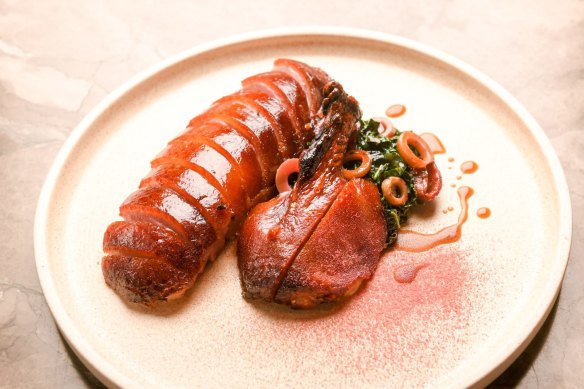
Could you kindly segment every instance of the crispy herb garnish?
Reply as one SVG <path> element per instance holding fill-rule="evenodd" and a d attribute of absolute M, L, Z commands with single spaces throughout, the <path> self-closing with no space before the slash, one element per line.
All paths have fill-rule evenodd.
<path fill-rule="evenodd" d="M 398 138 L 401 132 L 397 130 L 393 137 L 387 137 L 378 133 L 379 123 L 373 119 L 360 122 L 360 130 L 356 142 L 356 148 L 367 151 L 372 159 L 372 167 L 366 177 L 375 183 L 378 187 L 383 207 L 388 229 L 387 245 L 391 245 L 395 243 L 399 227 L 407 221 L 410 208 L 419 203 L 413 186 L 413 182 L 411 174 L 412 169 L 405 163 L 396 148 Z M 381 185 L 384 180 L 390 176 L 400 177 L 405 181 L 408 189 L 408 199 L 405 205 L 397 207 L 391 205 L 386 201 L 381 192 Z"/>

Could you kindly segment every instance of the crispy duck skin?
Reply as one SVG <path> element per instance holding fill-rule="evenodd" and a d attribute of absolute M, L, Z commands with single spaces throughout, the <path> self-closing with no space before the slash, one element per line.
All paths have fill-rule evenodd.
<path fill-rule="evenodd" d="M 244 79 L 242 90 L 218 100 L 206 111 L 191 120 L 185 131 L 171 142 L 152 162 L 152 170 L 141 182 L 138 190 L 130 195 L 120 207 L 120 214 L 124 220 L 112 223 L 104 233 L 102 270 L 106 283 L 127 301 L 146 304 L 178 297 L 191 287 L 208 260 L 213 260 L 223 247 L 225 241 L 236 233 L 248 211 L 254 205 L 271 197 L 274 193 L 274 177 L 276 169 L 284 159 L 298 156 L 315 135 L 312 128 L 306 126 L 321 106 L 323 86 L 331 79 L 323 71 L 290 59 L 277 59 L 273 71 Z"/>
<path fill-rule="evenodd" d="M 338 83 L 332 82 L 325 86 L 322 108 L 311 124 L 318 137 L 301 156 L 299 177 L 293 189 L 253 208 L 243 224 L 238 241 L 238 264 L 244 297 L 248 299 L 258 299 L 290 305 L 295 308 L 312 308 L 321 303 L 336 300 L 354 293 L 362 282 L 372 276 L 384 248 L 387 231 L 378 189 L 372 182 L 362 179 L 345 179 L 341 172 L 343 157 L 351 137 L 358 129 L 358 121 L 361 115 L 357 102 L 346 94 Z"/>

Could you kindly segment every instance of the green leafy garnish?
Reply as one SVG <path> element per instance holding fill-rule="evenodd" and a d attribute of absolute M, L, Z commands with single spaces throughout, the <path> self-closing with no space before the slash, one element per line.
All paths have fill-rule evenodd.
<path fill-rule="evenodd" d="M 378 130 L 380 123 L 372 119 L 360 122 L 360 129 L 356 143 L 356 148 L 367 151 L 372 160 L 372 166 L 369 172 L 365 177 L 374 182 L 378 187 L 383 207 L 388 229 L 387 244 L 390 245 L 394 244 L 397 238 L 397 233 L 400 226 L 406 222 L 411 207 L 419 203 L 413 185 L 412 170 L 404 161 L 397 150 L 397 144 L 398 138 L 401 133 L 397 129 L 393 137 L 387 137 L 379 133 Z M 392 176 L 402 178 L 406 183 L 408 190 L 408 201 L 402 206 L 396 207 L 389 204 L 382 195 L 381 189 L 381 185 L 384 180 Z M 346 167 L 351 167 L 348 163 Z"/>

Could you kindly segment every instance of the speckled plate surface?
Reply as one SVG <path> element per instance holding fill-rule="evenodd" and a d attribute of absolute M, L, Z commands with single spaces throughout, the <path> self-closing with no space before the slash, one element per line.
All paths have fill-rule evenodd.
<path fill-rule="evenodd" d="M 416 386 L 459 387 L 485 384 L 496 377 L 522 351 L 543 322 L 557 296 L 567 261 L 571 235 L 571 209 L 562 169 L 543 131 L 523 107 L 497 84 L 464 63 L 432 49 L 400 38 L 363 31 L 339 29 L 289 29 L 247 35 L 216 42 L 181 54 L 128 82 L 102 102 L 72 133 L 50 171 L 39 201 L 35 226 L 35 248 L 38 272 L 46 298 L 63 335 L 86 365 L 107 385 L 129 387 L 199 387 L 346 386 Z M 239 88 L 239 81 L 252 74 L 269 70 L 277 57 L 291 57 L 324 69 L 360 101 L 365 117 L 381 115 L 386 107 L 397 102 L 407 105 L 408 113 L 394 122 L 398 128 L 437 134 L 448 152 L 436 158 L 445 180 L 443 190 L 434 205 L 420 210 L 410 222 L 408 228 L 431 232 L 456 221 L 460 208 L 455 188 L 468 185 L 475 190 L 469 201 L 469 217 L 459 241 L 421 254 L 387 251 L 372 281 L 348 302 L 308 312 L 292 311 L 281 307 L 247 303 L 241 297 L 233 243 L 204 273 L 185 299 L 150 311 L 125 304 L 104 283 L 100 268 L 102 235 L 108 223 L 117 219 L 118 206 L 149 170 L 149 160 L 196 115 L 218 98 Z M 411 284 L 398 284 L 392 275 L 398 266 L 410 263 L 425 264 Z M 473 174 L 461 174 L 460 163 L 469 160 L 477 162 L 480 168 Z M 485 220 L 476 216 L 479 207 L 489 207 L 493 213 Z"/>

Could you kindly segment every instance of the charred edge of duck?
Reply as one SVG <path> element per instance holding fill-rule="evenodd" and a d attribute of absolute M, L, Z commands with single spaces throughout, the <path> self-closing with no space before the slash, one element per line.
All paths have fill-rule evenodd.
<path fill-rule="evenodd" d="M 352 96 L 348 96 L 344 91 L 341 85 L 335 81 L 331 81 L 324 86 L 323 91 L 323 100 L 320 111 L 311 121 L 311 125 L 315 130 L 316 136 L 313 142 L 310 146 L 302 155 L 300 159 L 300 171 L 298 179 L 299 182 L 309 179 L 316 171 L 322 159 L 343 127 L 343 117 L 345 113 L 351 113 L 356 117 L 357 121 L 361 116 L 361 112 L 359 108 L 358 103 Z"/>

